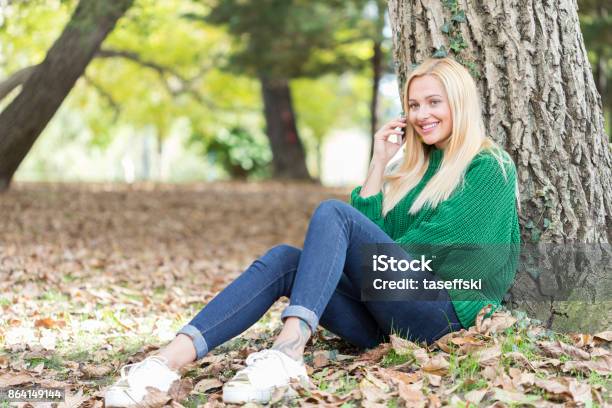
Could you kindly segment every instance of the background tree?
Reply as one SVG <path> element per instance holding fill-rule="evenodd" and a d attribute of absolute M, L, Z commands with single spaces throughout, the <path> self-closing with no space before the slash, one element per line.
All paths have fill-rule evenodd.
<path fill-rule="evenodd" d="M 131 5 L 133 0 L 117 0 L 101 2 L 93 0 L 81 0 L 77 6 L 74 14 L 61 35 L 50 49 L 44 61 L 33 70 L 24 83 L 19 94 L 0 114 L 0 192 L 7 189 L 14 173 L 39 135 L 48 123 L 98 50 L 101 44 L 120 18 Z"/>
<path fill-rule="evenodd" d="M 608 2 L 601 0 L 580 0 L 578 2 L 580 19 L 582 31 L 592 68 L 596 86 L 598 91 L 602 98 L 602 103 L 604 111 L 604 116 L 607 120 L 608 126 L 606 131 L 610 137 L 612 126 L 611 124 L 612 120 L 612 16 L 609 11 L 609 6 Z"/>
<path fill-rule="evenodd" d="M 345 72 L 365 64 L 364 58 L 355 52 L 355 44 L 368 40 L 355 23 L 360 19 L 360 7 L 364 2 L 267 0 L 258 2 L 245 2 L 237 0 L 222 0 L 208 3 L 212 10 L 205 16 L 190 15 L 189 18 L 202 19 L 208 23 L 225 25 L 235 39 L 235 47 L 226 66 L 236 72 L 248 74 L 260 81 L 266 124 L 266 129 L 273 155 L 274 175 L 281 178 L 309 179 L 302 143 L 298 134 L 290 86 L 290 79 L 302 77 L 316 77 L 333 72 Z"/>
<path fill-rule="evenodd" d="M 444 56 L 450 53 L 470 69 L 477 79 L 480 88 L 488 133 L 509 152 L 517 164 L 522 209 L 521 216 L 523 242 L 550 242 L 560 246 L 587 242 L 596 253 L 588 257 L 574 255 L 554 260 L 549 247 L 536 255 L 551 262 L 565 262 L 560 270 L 569 271 L 544 283 L 546 292 L 556 291 L 560 298 L 567 299 L 580 288 L 580 299 L 602 302 L 594 305 L 609 315 L 609 295 L 612 291 L 611 273 L 604 268 L 601 259 L 609 259 L 612 218 L 612 155 L 604 129 L 600 97 L 595 86 L 580 29 L 575 1 L 562 0 L 553 4 L 538 0 L 529 3 L 519 0 L 482 5 L 454 0 L 390 0 L 389 5 L 393 31 L 394 51 L 401 87 L 412 65 L 432 55 Z M 560 315 L 568 318 L 554 320 L 555 324 L 562 325 L 572 318 L 563 308 L 568 305 L 534 303 L 529 305 L 530 310 L 551 323 L 554 317 Z M 516 287 L 515 300 L 522 306 L 532 292 L 522 292 Z M 585 326 L 602 320 L 598 319 L 582 319 L 579 325 Z"/>

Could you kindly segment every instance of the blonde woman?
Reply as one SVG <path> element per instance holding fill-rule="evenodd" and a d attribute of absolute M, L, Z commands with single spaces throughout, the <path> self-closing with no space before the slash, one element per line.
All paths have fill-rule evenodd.
<path fill-rule="evenodd" d="M 252 354 L 246 359 L 246 367 L 224 385 L 223 396 L 225 403 L 268 402 L 274 388 L 288 384 L 291 379 L 307 380 L 307 375 L 302 358 L 307 341 L 320 325 L 351 343 L 364 349 L 376 346 L 396 331 L 415 341 L 432 342 L 449 332 L 472 325 L 479 310 L 488 303 L 499 304 L 514 279 L 517 258 L 496 251 L 495 256 L 484 256 L 481 251 L 465 251 L 459 256 L 449 256 L 432 269 L 427 261 L 402 275 L 422 284 L 400 292 L 382 289 L 375 299 L 364 300 L 362 289 L 373 284 L 365 274 L 363 266 L 364 248 L 374 243 L 386 256 L 410 262 L 418 256 L 405 251 L 405 245 L 426 244 L 436 253 L 438 246 L 486 244 L 510 245 L 520 243 L 516 201 L 516 170 L 509 156 L 486 136 L 476 85 L 466 69 L 452 59 L 428 59 L 415 69 L 408 78 L 403 96 L 407 116 L 385 124 L 374 136 L 374 152 L 365 182 L 351 193 L 350 205 L 336 200 L 322 201 L 312 216 L 302 249 L 284 245 L 274 247 L 257 260 L 195 316 L 160 353 L 122 371 L 122 379 L 106 391 L 106 406 L 123 407 L 141 402 L 148 386 L 166 391 L 184 366 L 204 356 L 217 346 L 238 335 L 256 322 L 278 298 L 285 296 L 291 301 L 282 314 L 283 327 L 272 348 Z M 480 284 L 467 290 L 453 286 L 453 282 L 472 280 Z M 406 149 L 399 165 L 387 166 L 403 144 Z M 435 282 L 429 289 L 422 286 L 424 281 Z"/>

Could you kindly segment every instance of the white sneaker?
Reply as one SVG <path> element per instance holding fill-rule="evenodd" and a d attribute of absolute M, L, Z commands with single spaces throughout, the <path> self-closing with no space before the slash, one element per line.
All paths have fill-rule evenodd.
<path fill-rule="evenodd" d="M 104 398 L 106 407 L 127 407 L 135 405 L 141 402 L 148 392 L 146 387 L 151 387 L 156 388 L 163 392 L 167 392 L 174 381 L 180 378 L 178 374 L 168 368 L 166 358 L 161 356 L 151 356 L 141 362 L 124 366 L 121 370 L 121 379 L 106 391 Z"/>
<path fill-rule="evenodd" d="M 293 359 L 281 351 L 269 349 L 258 352 L 249 355 L 246 360 L 247 367 L 241 370 L 229 381 L 223 386 L 223 401 L 227 403 L 245 403 L 250 402 L 265 403 L 269 402 L 275 388 L 286 386 L 290 383 L 291 379 L 297 379 L 308 384 L 308 376 L 304 364 Z"/>

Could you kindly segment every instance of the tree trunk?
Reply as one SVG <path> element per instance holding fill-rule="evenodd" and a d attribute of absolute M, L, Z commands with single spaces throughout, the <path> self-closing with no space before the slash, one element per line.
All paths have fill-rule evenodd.
<path fill-rule="evenodd" d="M 459 52 L 457 59 L 469 67 L 478 81 L 488 133 L 510 153 L 517 165 L 522 210 L 520 216 L 523 243 L 547 242 L 566 251 L 564 261 L 570 263 L 554 273 L 553 279 L 534 277 L 526 286 L 516 284 L 511 293 L 511 300 L 556 328 L 589 329 L 610 320 L 610 295 L 612 287 L 610 265 L 600 261 L 609 259 L 612 234 L 612 157 L 604 127 L 600 97 L 597 92 L 580 29 L 575 1 L 511 0 L 496 2 L 461 0 L 454 11 L 452 3 L 438 0 L 390 0 L 389 7 L 393 30 L 394 52 L 401 90 L 412 64 L 420 62 L 442 48 Z M 591 302 L 590 310 L 603 309 L 607 315 L 604 319 L 599 311 L 591 321 L 570 302 L 557 302 L 572 296 L 579 285 L 583 287 L 580 299 Z M 556 288 L 563 298 L 548 295 L 547 302 L 528 302 L 538 286 L 543 290 Z M 575 243 L 586 243 L 596 254 L 585 259 L 570 248 Z M 555 259 L 537 247 L 538 262 Z M 529 264 L 522 253 L 522 263 L 518 273 Z"/>
<path fill-rule="evenodd" d="M 61 35 L 49 50 L 43 62 L 37 66 L 23 85 L 21 91 L 0 115 L 0 191 L 7 190 L 13 175 L 39 135 L 48 123 L 98 50 L 101 44 L 120 18 L 132 4 L 133 0 L 114 0 L 110 1 L 80 0 L 73 15 Z"/>
<path fill-rule="evenodd" d="M 379 93 L 380 83 L 383 71 L 383 65 L 385 56 L 382 48 L 382 44 L 384 36 L 383 32 L 385 24 L 385 3 L 378 0 L 374 3 L 377 8 L 377 12 L 375 24 L 375 33 L 376 37 L 373 44 L 373 54 L 370 62 L 372 71 L 372 92 L 370 106 L 370 126 L 371 134 L 370 157 L 372 157 L 374 145 L 374 140 L 373 138 L 378 128 L 378 113 Z"/>
<path fill-rule="evenodd" d="M 304 150 L 298 135 L 288 80 L 282 79 L 273 79 L 262 77 L 260 79 L 262 91 L 266 124 L 266 132 L 272 148 L 274 177 L 284 179 L 311 179 L 306 166 Z"/>

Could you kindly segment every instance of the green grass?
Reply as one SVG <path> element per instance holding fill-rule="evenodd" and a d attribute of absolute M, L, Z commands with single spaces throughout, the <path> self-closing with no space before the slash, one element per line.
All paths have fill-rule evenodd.
<path fill-rule="evenodd" d="M 51 290 L 49 291 L 44 293 L 38 298 L 41 300 L 55 302 L 68 302 L 69 300 L 68 296 L 60 292 Z"/>
<path fill-rule="evenodd" d="M 12 304 L 12 303 L 9 299 L 4 297 L 0 297 L 0 307 L 4 306 L 8 306 Z"/>
<path fill-rule="evenodd" d="M 450 375 L 454 377 L 455 381 L 461 384 L 458 388 L 456 392 L 467 392 L 478 389 L 483 388 L 487 386 L 487 382 L 485 379 L 480 377 L 480 366 L 477 359 L 472 354 L 468 354 L 461 359 L 456 354 L 451 354 L 449 363 L 450 363 L 449 371 Z"/>
<path fill-rule="evenodd" d="M 340 386 L 336 389 L 336 393 L 340 395 L 342 395 L 346 394 L 350 392 L 354 389 L 358 387 L 358 383 L 357 379 L 351 376 L 347 373 L 346 372 L 345 376 L 340 378 Z"/>
<path fill-rule="evenodd" d="M 29 365 L 29 368 L 33 368 L 43 363 L 45 368 L 54 370 L 59 371 L 63 371 L 64 367 L 61 359 L 57 355 L 53 355 L 49 357 L 41 357 L 25 358 Z"/>
<path fill-rule="evenodd" d="M 403 364 L 412 360 L 415 360 L 414 355 L 412 352 L 404 354 L 399 354 L 394 350 L 392 349 L 385 355 L 380 364 L 384 367 L 388 367 Z"/>

